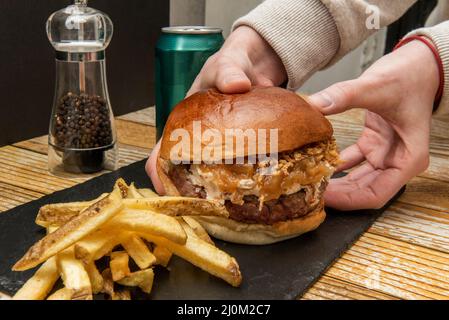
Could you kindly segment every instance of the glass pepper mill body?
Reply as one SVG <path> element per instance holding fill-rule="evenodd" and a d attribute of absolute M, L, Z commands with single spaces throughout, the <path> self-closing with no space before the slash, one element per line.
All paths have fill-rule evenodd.
<path fill-rule="evenodd" d="M 105 50 L 112 38 L 113 26 L 109 17 L 105 14 L 87 6 L 87 0 L 75 0 L 74 4 L 52 14 L 47 21 L 47 35 L 56 52 L 56 80 L 55 93 L 49 132 L 49 141 L 48 164 L 50 172 L 57 174 L 68 172 L 73 173 L 93 173 L 106 169 L 112 170 L 116 168 L 117 158 L 116 135 L 113 115 L 110 103 L 106 79 Z"/>

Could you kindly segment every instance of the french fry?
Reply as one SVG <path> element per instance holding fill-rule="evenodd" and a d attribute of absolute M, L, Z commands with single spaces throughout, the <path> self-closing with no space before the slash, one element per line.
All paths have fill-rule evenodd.
<path fill-rule="evenodd" d="M 12 300 L 12 297 L 11 296 L 4 293 L 0 292 L 0 301 L 3 300 Z"/>
<path fill-rule="evenodd" d="M 153 254 L 156 258 L 156 264 L 163 265 L 161 266 L 167 267 L 168 264 L 172 256 L 172 253 L 166 248 L 159 245 L 155 245 L 153 252 Z"/>
<path fill-rule="evenodd" d="M 112 251 L 113 248 L 119 244 L 122 240 L 121 233 L 117 234 L 112 232 L 109 230 L 100 229 L 88 235 L 79 241 L 75 243 L 74 247 L 75 251 L 75 258 L 82 260 L 86 264 L 88 264 L 99 259 Z"/>
<path fill-rule="evenodd" d="M 160 197 L 136 199 L 123 199 L 124 208 L 133 209 L 148 210 L 172 216 L 181 216 L 185 215 L 202 216 L 213 216 L 228 217 L 228 213 L 225 207 L 217 201 L 209 200 L 198 198 L 176 197 L 171 197 L 163 196 L 165 197 Z"/>
<path fill-rule="evenodd" d="M 131 296 L 129 290 L 123 290 L 115 292 L 114 287 L 114 283 L 112 279 L 111 269 L 107 268 L 101 274 L 104 280 L 104 283 L 102 291 L 100 291 L 110 296 L 111 301 L 112 300 L 130 300 Z"/>
<path fill-rule="evenodd" d="M 53 233 L 55 231 L 60 227 L 56 226 L 52 225 L 52 226 L 47 227 L 47 234 Z"/>
<path fill-rule="evenodd" d="M 128 194 L 129 187 L 123 178 L 118 178 L 120 179 L 117 179 L 114 185 L 114 189 L 119 189 L 121 194 L 121 196 L 123 199 L 127 198 Z"/>
<path fill-rule="evenodd" d="M 48 294 L 51 290 L 59 277 L 59 273 L 57 267 L 56 260 L 54 257 L 47 260 L 35 273 L 21 288 L 13 297 L 13 300 L 41 300 L 45 299 Z"/>
<path fill-rule="evenodd" d="M 146 270 L 142 270 L 135 272 L 134 272 L 127 276 L 117 281 L 119 284 L 127 286 L 136 286 L 140 288 L 144 292 L 148 294 L 150 293 L 152 288 L 154 277 L 154 273 L 152 269 L 144 269 Z"/>
<path fill-rule="evenodd" d="M 177 244 L 165 238 L 153 235 L 154 234 L 141 234 L 141 236 L 149 241 L 166 248 L 176 255 L 186 260 L 209 273 L 224 280 L 233 286 L 237 287 L 241 284 L 242 278 L 238 265 L 235 259 L 219 249 L 198 237 L 190 227 L 186 224 L 185 229 L 187 236 L 187 242 L 183 245 Z"/>
<path fill-rule="evenodd" d="M 113 281 L 117 281 L 129 275 L 131 272 L 129 268 L 129 257 L 127 253 L 123 251 L 117 251 L 111 253 L 110 268 L 112 276 Z"/>
<path fill-rule="evenodd" d="M 141 194 L 144 198 L 148 198 L 159 197 L 159 195 L 152 190 L 147 188 L 139 188 L 138 190 L 139 194 Z"/>
<path fill-rule="evenodd" d="M 73 296 L 74 293 L 72 289 L 64 288 L 63 288 L 56 291 L 47 298 L 47 300 L 72 300 Z"/>
<path fill-rule="evenodd" d="M 107 196 L 84 210 L 77 216 L 73 218 L 54 232 L 46 236 L 31 247 L 28 251 L 13 267 L 13 271 L 23 271 L 32 268 L 58 253 L 74 244 L 74 243 L 87 235 L 109 220 L 121 210 L 122 206 L 122 198 L 119 187 L 115 189 Z"/>
<path fill-rule="evenodd" d="M 74 258 L 74 251 L 72 247 L 58 254 L 56 258 L 59 271 L 64 284 L 67 289 L 71 289 L 73 291 L 72 300 L 92 300 L 92 289 L 90 281 L 89 276 L 82 262 Z"/>
<path fill-rule="evenodd" d="M 215 201 L 196 198 L 170 197 L 155 197 L 151 198 L 131 198 L 123 199 L 124 208 L 151 211 L 171 216 L 216 216 L 227 217 L 228 213 L 224 206 Z M 39 225 L 47 227 L 48 226 L 62 226 L 78 215 L 68 215 L 53 216 L 49 215 L 45 217 L 45 221 L 41 217 L 39 221 Z M 131 187 L 125 190 L 127 196 L 132 195 Z M 124 190 L 123 184 L 120 190 Z"/>
<path fill-rule="evenodd" d="M 93 261 L 85 265 L 85 269 L 88 274 L 92 289 L 92 293 L 94 294 L 98 294 L 102 289 L 104 284 L 104 280 L 97 268 L 94 262 Z"/>
<path fill-rule="evenodd" d="M 109 221 L 105 226 L 106 229 L 121 231 L 125 230 L 129 231 L 138 232 L 151 233 L 169 239 L 174 242 L 182 244 L 186 242 L 186 235 L 184 230 L 175 218 L 164 214 L 157 213 L 150 211 L 123 209 L 120 213 Z"/>
<path fill-rule="evenodd" d="M 111 269 L 107 268 L 102 272 L 102 276 L 104 280 L 104 283 L 102 291 L 100 291 L 110 296 L 108 297 L 112 300 L 130 300 L 131 298 L 130 292 L 127 290 L 123 290 L 115 292 L 114 287 L 114 283 L 112 279 Z"/>
<path fill-rule="evenodd" d="M 154 277 L 152 265 L 158 264 L 167 267 L 173 253 L 234 286 L 241 285 L 242 277 L 236 260 L 216 247 L 206 231 L 198 220 L 203 216 L 228 217 L 228 212 L 220 202 L 196 198 L 174 197 L 160 197 L 150 189 L 137 189 L 133 182 L 129 187 L 121 177 L 116 182 L 111 194 L 104 194 L 95 200 L 62 204 L 50 204 L 42 207 L 36 218 L 36 223 L 47 228 L 47 235 L 31 247 L 22 258 L 13 267 L 14 271 L 26 270 L 44 262 L 34 275 L 15 295 L 14 299 L 80 300 L 92 299 L 94 294 L 101 292 L 108 294 L 112 300 L 130 300 L 131 295 L 129 290 L 114 291 L 114 280 L 121 285 L 139 287 L 146 293 L 151 293 Z M 109 267 L 100 274 L 94 262 L 106 255 L 110 255 Z M 47 297 L 60 275 L 64 283 L 64 288 L 58 290 Z M 131 272 L 129 266 L 129 256 L 139 267 L 141 271 Z M 153 253 L 142 238 L 153 243 Z M 124 251 L 112 251 L 119 244 L 123 247 Z"/>
<path fill-rule="evenodd" d="M 207 232 L 201 224 L 196 220 L 190 216 L 183 216 L 182 218 L 193 230 L 198 237 L 207 242 L 213 245 L 214 245 L 214 243 Z"/>
<path fill-rule="evenodd" d="M 41 207 L 39 211 L 35 221 L 37 225 L 44 227 L 48 227 L 54 225 L 59 226 L 64 224 L 72 218 L 88 207 L 94 204 L 109 195 L 108 193 L 104 193 L 98 197 L 94 200 L 88 201 L 65 203 L 48 204 Z M 123 197 L 128 197 L 128 192 L 129 188 L 124 180 L 121 178 L 115 182 L 115 187 L 119 189 Z M 140 195 L 134 187 L 134 192 Z"/>
<path fill-rule="evenodd" d="M 66 203 L 48 204 L 41 207 L 35 220 L 35 223 L 43 227 L 48 227 L 52 225 L 62 225 L 88 207 L 99 201 L 108 195 L 107 193 L 104 193 L 97 198 L 91 201 Z"/>
<path fill-rule="evenodd" d="M 131 183 L 131 184 L 128 189 L 127 199 L 135 199 L 144 198 L 138 191 L 134 184 L 135 183 Z"/>
<path fill-rule="evenodd" d="M 112 274 L 110 268 L 106 268 L 101 274 L 102 277 L 104 281 L 103 282 L 103 287 L 101 291 L 102 292 L 107 294 L 112 297 L 115 294 L 114 289 L 114 283 L 112 279 Z"/>
<path fill-rule="evenodd" d="M 126 251 L 129 255 L 139 267 L 141 269 L 145 269 L 152 265 L 156 263 L 156 257 L 152 254 L 148 248 L 147 244 L 138 236 L 134 234 L 130 233 L 121 244 Z"/>
<path fill-rule="evenodd" d="M 125 289 L 126 290 L 122 290 L 115 292 L 114 293 L 111 297 L 111 300 L 131 300 L 131 296 L 130 291 Z"/>
<path fill-rule="evenodd" d="M 144 241 L 136 235 L 129 233 L 129 235 L 121 244 L 125 249 L 131 257 L 141 269 L 145 269 L 155 262 L 155 257 L 152 255 Z M 128 188 L 128 199 L 140 199 L 145 197 L 138 191 L 133 181 Z"/>

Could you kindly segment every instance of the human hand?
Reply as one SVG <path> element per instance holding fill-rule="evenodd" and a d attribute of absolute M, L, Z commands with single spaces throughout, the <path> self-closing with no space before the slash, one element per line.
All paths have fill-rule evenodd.
<path fill-rule="evenodd" d="M 412 41 L 390 54 L 383 57 L 374 64 L 358 79 L 338 83 L 310 97 L 310 102 L 318 108 L 326 115 L 337 114 L 356 107 L 366 109 L 365 127 L 357 142 L 341 152 L 341 159 L 345 161 L 337 170 L 341 171 L 361 165 L 342 178 L 332 179 L 325 193 L 325 201 L 328 206 L 343 210 L 350 210 L 368 208 L 380 208 L 400 190 L 411 178 L 425 170 L 429 163 L 429 144 L 430 126 L 434 99 L 439 86 L 439 73 L 438 66 L 430 49 L 419 41 Z"/>
<path fill-rule="evenodd" d="M 216 88 L 223 93 L 241 93 L 249 91 L 252 86 L 277 86 L 283 83 L 287 77 L 285 69 L 280 59 L 271 47 L 256 31 L 249 27 L 245 26 L 241 26 L 231 33 L 220 50 L 208 59 L 186 95 L 188 96 L 202 89 Z"/>
<path fill-rule="evenodd" d="M 163 195 L 165 194 L 165 190 L 159 178 L 156 167 L 157 160 L 160 148 L 160 140 L 159 140 L 154 147 L 146 163 L 145 170 L 148 176 L 149 176 L 156 191 L 159 195 Z"/>

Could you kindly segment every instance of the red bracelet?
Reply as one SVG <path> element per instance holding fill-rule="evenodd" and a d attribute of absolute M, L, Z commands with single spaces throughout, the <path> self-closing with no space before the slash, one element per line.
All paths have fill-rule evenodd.
<path fill-rule="evenodd" d="M 431 41 L 426 38 L 426 37 L 418 35 L 414 35 L 401 39 L 399 43 L 394 47 L 393 51 L 398 49 L 404 45 L 412 41 L 417 40 L 427 45 L 432 52 L 435 58 L 438 65 L 439 70 L 439 74 L 440 80 L 439 88 L 436 95 L 434 105 L 434 111 L 438 107 L 441 101 L 443 93 L 445 83 L 444 76 L 444 69 L 442 61 L 438 51 Z"/>

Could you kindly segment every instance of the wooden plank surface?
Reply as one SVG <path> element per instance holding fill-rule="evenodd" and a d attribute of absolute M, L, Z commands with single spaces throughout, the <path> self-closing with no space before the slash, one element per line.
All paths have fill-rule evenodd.
<path fill-rule="evenodd" d="M 97 175 L 78 175 L 54 176 L 47 171 L 47 162 L 48 140 L 46 135 L 16 143 L 11 146 L 7 146 L 0 148 L 0 191 L 6 190 L 0 196 L 0 212 L 10 209 L 18 205 L 38 198 L 42 196 L 74 185 L 96 176 Z M 151 137 L 156 136 L 150 132 L 155 130 L 153 127 L 148 127 L 142 133 L 141 124 L 120 120 L 120 129 L 118 130 L 119 142 L 119 153 L 118 166 L 122 167 L 143 159 L 147 158 L 151 150 L 152 145 L 144 141 L 151 141 Z M 143 141 L 137 146 L 122 143 L 121 136 L 131 136 L 129 132 L 133 133 L 140 132 L 139 138 Z"/>
<path fill-rule="evenodd" d="M 144 124 L 140 123 L 131 122 L 124 120 L 117 120 L 116 124 L 118 139 L 120 143 L 132 146 L 143 148 L 152 148 L 155 143 L 155 132 L 154 128 Z"/>
<path fill-rule="evenodd" d="M 308 291 L 301 299 L 359 299 L 363 300 L 380 299 L 449 299 L 449 116 L 433 120 L 431 136 L 431 161 L 429 169 L 410 181 L 404 194 L 374 224 Z M 47 137 L 43 136 L 0 148 L 0 211 L 4 211 L 52 192 L 77 184 L 91 177 L 55 177 L 47 172 Z M 119 117 L 116 122 L 120 147 L 119 164 L 121 166 L 146 158 L 155 142 L 154 108 L 147 108 L 137 112 Z M 360 110 L 352 110 L 344 114 L 331 116 L 338 144 L 341 149 L 355 143 L 363 127 L 364 113 Z"/>
<path fill-rule="evenodd" d="M 373 290 L 368 291 L 362 286 L 344 280 L 340 280 L 327 275 L 324 275 L 314 286 L 309 289 L 301 299 L 308 300 L 329 300 L 327 299 L 336 300 L 396 300 L 399 298 Z"/>
<path fill-rule="evenodd" d="M 125 115 L 119 116 L 118 119 L 125 120 L 136 123 L 138 123 L 154 127 L 156 123 L 155 118 L 155 107 L 148 107 Z"/>
<path fill-rule="evenodd" d="M 398 203 L 389 208 L 375 223 L 370 230 L 370 232 L 401 240 L 435 250 L 439 250 L 445 252 L 449 252 L 449 213 L 422 208 L 417 209 L 415 206 L 407 204 L 400 204 Z"/>
<path fill-rule="evenodd" d="M 404 299 L 449 299 L 449 271 L 447 267 L 449 260 L 449 142 L 449 117 L 433 119 L 432 124 L 430 150 L 431 156 L 428 170 L 411 180 L 407 186 L 407 190 L 393 206 L 383 214 L 363 237 L 337 261 L 315 285 L 304 295 L 304 299 L 370 299 L 365 296 L 381 299 L 383 297 L 373 296 L 374 293 L 384 294 L 387 299 L 397 298 Z M 363 128 L 364 111 L 355 109 L 343 114 L 330 116 L 340 150 L 356 142 Z M 337 290 L 327 283 L 327 279 L 339 280 L 352 287 L 349 292 Z M 353 296 L 354 288 L 361 289 L 362 296 Z"/>
<path fill-rule="evenodd" d="M 445 212 L 449 206 L 449 182 L 432 179 L 421 177 L 414 177 L 407 185 L 407 191 L 400 197 L 399 201 L 405 203 L 411 204 L 422 207 Z"/>

